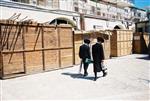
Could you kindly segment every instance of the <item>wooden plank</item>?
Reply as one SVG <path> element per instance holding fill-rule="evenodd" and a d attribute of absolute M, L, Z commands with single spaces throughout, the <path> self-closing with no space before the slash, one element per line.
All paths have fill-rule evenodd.
<path fill-rule="evenodd" d="M 58 28 L 58 29 L 60 33 L 59 33 L 61 37 L 60 38 L 60 47 L 72 47 L 73 45 L 73 37 L 72 30 L 69 28 Z"/>
<path fill-rule="evenodd" d="M 75 53 L 74 51 L 75 55 L 75 64 L 79 64 L 80 62 L 79 53 L 79 49 L 82 44 L 78 43 L 78 45 L 76 42 L 75 47 Z"/>
<path fill-rule="evenodd" d="M 79 64 L 80 63 L 79 52 L 79 48 L 83 43 L 83 34 L 74 34 L 74 57 L 75 59 L 74 60 L 75 64 Z"/>
<path fill-rule="evenodd" d="M 38 1 L 38 5 L 42 6 L 46 6 L 46 2 L 47 4 L 46 0 L 38 0 L 37 3 Z"/>
<path fill-rule="evenodd" d="M 26 51 L 28 49 L 36 50 L 34 49 L 41 49 L 42 47 L 42 43 L 41 40 L 42 42 L 41 36 L 42 35 L 40 35 L 42 30 L 41 29 L 39 26 L 37 32 L 35 27 L 30 27 L 29 26 L 28 31 L 25 35 L 24 38 L 25 36 L 25 47 Z"/>
<path fill-rule="evenodd" d="M 2 52 L 2 42 L 1 44 L 2 40 L 1 42 L 2 36 L 2 32 L 1 27 L 2 27 L 0 23 L 0 78 L 4 77 L 3 76 L 3 65 Z"/>
<path fill-rule="evenodd" d="M 26 74 L 26 58 L 25 60 L 26 56 L 25 58 L 25 52 L 23 51 L 23 61 L 24 71 Z M 25 49 L 25 41 L 24 37 L 25 33 L 23 29 L 22 36 L 23 49 L 24 51 Z"/>
<path fill-rule="evenodd" d="M 44 47 L 47 48 L 57 48 L 58 46 L 58 34 L 56 29 L 55 28 L 51 28 L 45 27 L 47 28 L 43 28 L 44 32 Z"/>
<path fill-rule="evenodd" d="M 10 51 L 2 51 L 2 53 L 14 53 L 27 52 L 32 52 L 37 51 L 48 50 L 52 50 L 65 49 L 69 49 L 74 47 L 63 47 L 61 48 L 43 48 L 34 50 L 30 49 L 32 50 L 22 50 Z"/>
<path fill-rule="evenodd" d="M 58 46 L 60 49 L 60 42 L 61 44 L 60 39 L 60 31 L 57 27 L 56 29 L 58 34 Z M 61 66 L 61 50 L 60 52 L 61 49 L 58 50 L 59 62 L 59 69 Z"/>
<path fill-rule="evenodd" d="M 73 66 L 73 49 L 62 49 L 61 52 L 61 68 L 68 67 L 69 66 Z"/>
<path fill-rule="evenodd" d="M 46 47 L 45 46 L 44 39 L 45 41 L 44 36 L 44 27 L 41 27 L 41 32 L 42 44 L 42 48 Z M 45 70 L 45 57 L 44 50 L 42 50 L 42 60 L 43 66 L 43 70 Z"/>
<path fill-rule="evenodd" d="M 111 57 L 116 56 L 118 55 L 118 51 L 120 50 L 118 50 L 114 49 L 116 50 L 111 50 Z M 119 52 L 119 54 L 120 54 L 120 53 Z"/>
<path fill-rule="evenodd" d="M 43 71 L 43 67 L 42 58 L 42 51 L 37 51 L 35 52 L 25 52 L 26 60 L 26 67 L 27 73 L 30 73 L 39 72 Z"/>
<path fill-rule="evenodd" d="M 139 44 L 141 44 L 140 40 L 134 40 L 134 53 L 141 53 L 141 45 Z"/>
<path fill-rule="evenodd" d="M 3 69 L 4 75 L 8 75 L 16 73 L 20 73 L 24 72 L 23 59 L 23 54 L 21 53 L 13 53 L 12 59 L 10 63 L 9 60 L 10 56 L 11 58 L 11 54 L 2 54 L 3 56 Z"/>
<path fill-rule="evenodd" d="M 45 68 L 46 72 L 48 70 L 58 69 L 59 67 L 59 50 L 46 50 L 45 52 L 44 50 L 45 60 Z"/>
<path fill-rule="evenodd" d="M 2 53 L 0 51 L 0 78 L 4 77 L 3 76 L 3 64 Z"/>
<path fill-rule="evenodd" d="M 18 33 L 19 30 L 16 29 L 17 27 L 12 25 L 13 27 L 12 27 L 12 30 L 11 29 L 8 29 L 8 31 L 9 33 L 6 32 L 6 33 L 2 33 L 2 36 L 3 34 L 6 34 L 6 38 L 7 40 L 6 39 L 4 43 L 6 42 L 7 44 L 6 44 L 3 46 L 3 50 L 8 50 L 9 49 L 9 50 L 13 50 L 14 49 L 14 50 L 20 50 L 24 48 L 22 46 L 23 44 L 22 44 L 22 36 L 21 35 L 19 35 L 19 37 L 17 38 L 17 34 L 20 34 Z M 15 44 L 15 39 L 17 38 L 17 40 Z M 2 30 L 4 30 L 3 28 Z M 10 32 L 9 30 L 11 30 Z M 4 28 L 4 27 L 3 27 Z M 21 33 L 21 32 L 20 32 Z M 9 35 L 8 34 L 9 34 Z M 6 42 L 7 41 L 7 42 Z"/>
<path fill-rule="evenodd" d="M 78 43 L 82 44 L 83 42 L 83 34 L 75 34 L 74 37 L 74 43 Z"/>

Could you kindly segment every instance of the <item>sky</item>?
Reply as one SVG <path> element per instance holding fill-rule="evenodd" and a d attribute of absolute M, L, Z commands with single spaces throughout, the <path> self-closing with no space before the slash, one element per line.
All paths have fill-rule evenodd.
<path fill-rule="evenodd" d="M 150 0 L 134 0 L 135 6 L 139 8 L 143 8 L 147 6 L 150 6 Z"/>

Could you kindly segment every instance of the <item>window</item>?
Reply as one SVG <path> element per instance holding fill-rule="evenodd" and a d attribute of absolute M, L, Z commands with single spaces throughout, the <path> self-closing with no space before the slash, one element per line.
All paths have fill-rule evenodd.
<path fill-rule="evenodd" d="M 74 7 L 74 10 L 77 12 L 79 12 L 79 8 L 78 7 Z"/>
<path fill-rule="evenodd" d="M 86 2 L 88 1 L 86 0 L 80 0 Z"/>
<path fill-rule="evenodd" d="M 94 14 L 95 12 L 95 7 L 93 6 L 91 6 L 91 13 Z"/>
<path fill-rule="evenodd" d="M 139 16 L 137 17 L 141 17 L 141 13 L 136 14 Z"/>
<path fill-rule="evenodd" d="M 150 33 L 150 24 L 149 26 L 145 26 L 145 32 Z"/>
<path fill-rule="evenodd" d="M 143 28 L 138 28 L 138 32 L 143 32 Z"/>
<path fill-rule="evenodd" d="M 100 0 L 91 0 L 89 1 L 98 2 L 102 0 Z"/>

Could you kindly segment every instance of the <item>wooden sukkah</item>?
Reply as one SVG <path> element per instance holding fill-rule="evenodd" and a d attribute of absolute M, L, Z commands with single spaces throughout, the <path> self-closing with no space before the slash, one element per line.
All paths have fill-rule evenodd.
<path fill-rule="evenodd" d="M 22 22 L 18 22 L 9 20 L 5 21 L 6 20 L 1 20 L 0 23 L 0 73 L 0 77 L 3 78 L 15 77 L 18 76 L 23 75 L 40 72 L 57 69 L 68 67 L 73 65 L 73 38 L 72 27 L 68 25 L 57 25 L 59 26 L 52 25 L 48 25 L 37 23 L 31 23 L 33 24 L 24 21 Z"/>

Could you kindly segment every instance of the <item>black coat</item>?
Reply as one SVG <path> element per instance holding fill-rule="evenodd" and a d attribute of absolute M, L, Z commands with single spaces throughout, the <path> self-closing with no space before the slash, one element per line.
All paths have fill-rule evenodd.
<path fill-rule="evenodd" d="M 79 53 L 79 57 L 84 60 L 87 58 L 91 59 L 89 58 L 91 58 L 90 51 L 90 47 L 87 45 L 84 44 L 80 46 Z"/>
<path fill-rule="evenodd" d="M 104 60 L 104 54 L 103 47 L 101 43 L 97 43 L 93 45 L 92 48 L 93 64 L 94 64 L 94 72 L 100 72 L 102 69 L 101 65 L 101 61 Z"/>

